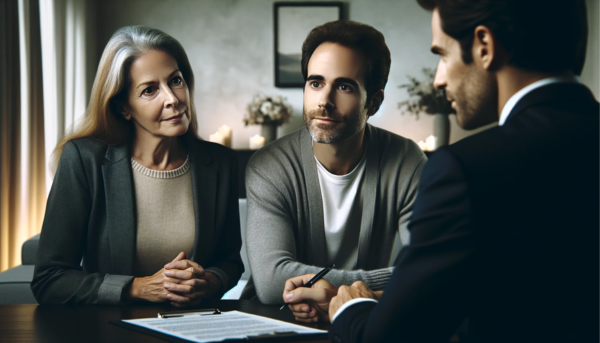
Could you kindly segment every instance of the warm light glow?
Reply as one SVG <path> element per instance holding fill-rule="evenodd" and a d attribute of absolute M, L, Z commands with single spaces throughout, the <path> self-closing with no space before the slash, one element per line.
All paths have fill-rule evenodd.
<path fill-rule="evenodd" d="M 265 143 L 265 138 L 257 134 L 256 136 L 250 137 L 249 146 L 250 144 L 250 150 L 257 150 L 263 147 Z"/>
<path fill-rule="evenodd" d="M 222 125 L 218 130 L 218 132 L 223 138 L 224 143 L 221 143 L 224 145 L 230 148 L 231 148 L 232 128 L 226 125 Z"/>
<path fill-rule="evenodd" d="M 221 133 L 217 132 L 214 133 L 209 136 L 209 141 L 223 145 L 225 145 L 225 139 Z"/>

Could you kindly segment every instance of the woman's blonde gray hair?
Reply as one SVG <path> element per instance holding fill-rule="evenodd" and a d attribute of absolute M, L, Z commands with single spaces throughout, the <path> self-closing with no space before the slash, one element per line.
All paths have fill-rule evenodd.
<path fill-rule="evenodd" d="M 190 124 L 186 134 L 191 135 L 199 139 L 198 133 L 198 124 L 193 97 L 194 87 L 194 76 L 186 53 L 181 44 L 175 39 L 162 31 L 144 26 L 127 26 L 116 31 L 107 44 L 102 55 L 92 89 L 89 103 L 83 119 L 71 133 L 65 135 L 58 143 L 53 153 L 52 162 L 52 170 L 56 167 L 65 144 L 70 140 L 83 137 L 88 137 L 102 142 L 109 145 L 118 145 L 130 138 L 133 132 L 133 126 L 131 122 L 124 119 L 122 115 L 122 109 L 126 102 L 130 78 L 129 70 L 131 65 L 136 58 L 149 51 L 158 50 L 169 54 L 175 59 L 190 92 L 189 105 Z"/>

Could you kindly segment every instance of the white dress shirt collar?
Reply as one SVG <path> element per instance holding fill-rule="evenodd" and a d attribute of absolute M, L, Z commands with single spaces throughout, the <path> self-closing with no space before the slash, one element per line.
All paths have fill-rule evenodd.
<path fill-rule="evenodd" d="M 504 124 L 515 105 L 527 94 L 535 89 L 539 88 L 546 85 L 554 83 L 578 83 L 579 81 L 578 76 L 568 75 L 563 76 L 558 76 L 546 78 L 535 82 L 523 88 L 514 94 L 506 103 L 501 113 L 499 120 L 499 125 L 501 126 Z"/>

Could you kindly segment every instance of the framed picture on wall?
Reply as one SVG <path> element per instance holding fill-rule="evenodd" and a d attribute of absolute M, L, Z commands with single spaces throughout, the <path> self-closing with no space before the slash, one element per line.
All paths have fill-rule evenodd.
<path fill-rule="evenodd" d="M 310 2 L 274 2 L 274 28 L 275 86 L 285 88 L 300 88 L 304 87 L 304 80 L 301 71 L 301 50 L 302 44 L 310 31 L 315 27 L 330 21 L 342 19 L 343 2 L 316 2 L 312 1 Z"/>

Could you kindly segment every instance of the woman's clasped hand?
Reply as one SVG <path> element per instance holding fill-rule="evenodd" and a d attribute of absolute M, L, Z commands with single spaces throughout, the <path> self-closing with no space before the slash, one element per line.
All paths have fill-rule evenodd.
<path fill-rule="evenodd" d="M 136 277 L 133 281 L 128 294 L 130 300 L 144 300 L 152 302 L 165 302 L 169 301 L 173 306 L 178 307 L 192 306 L 200 303 L 202 299 L 209 297 L 217 293 L 221 287 L 219 278 L 211 272 L 206 272 L 203 267 L 197 263 L 185 258 L 185 253 L 181 251 L 176 258 L 152 276 L 144 277 Z"/>

